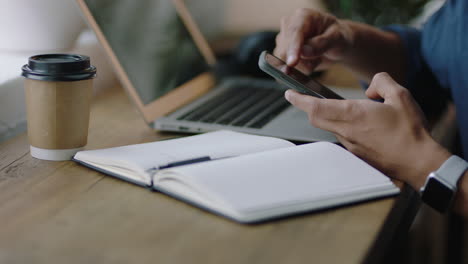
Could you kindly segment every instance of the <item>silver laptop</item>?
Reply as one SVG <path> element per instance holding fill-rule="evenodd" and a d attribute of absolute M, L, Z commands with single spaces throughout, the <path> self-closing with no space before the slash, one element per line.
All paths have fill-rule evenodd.
<path fill-rule="evenodd" d="M 273 136 L 296 141 L 336 141 L 335 137 L 330 133 L 311 126 L 305 113 L 294 108 L 283 98 L 285 88 L 273 80 L 231 76 L 220 78 L 215 75 L 216 59 L 183 0 L 77 0 L 88 23 L 92 27 L 107 53 L 122 84 L 147 123 L 157 130 L 193 133 L 199 133 L 222 129 L 226 129 L 254 134 Z"/>

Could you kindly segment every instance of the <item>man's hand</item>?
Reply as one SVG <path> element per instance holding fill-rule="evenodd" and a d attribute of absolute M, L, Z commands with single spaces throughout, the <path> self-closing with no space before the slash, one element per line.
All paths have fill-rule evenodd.
<path fill-rule="evenodd" d="M 343 23 L 334 16 L 309 9 L 304 8 L 298 10 L 292 15 L 281 19 L 281 29 L 276 39 L 276 48 L 273 54 L 286 61 L 288 65 L 292 67 L 297 65 L 300 70 L 307 74 L 311 73 L 316 68 L 321 69 L 327 67 L 330 63 L 335 62 L 340 60 L 352 42 L 352 33 L 350 27 Z"/>
<path fill-rule="evenodd" d="M 400 82 L 405 80 L 407 63 L 401 39 L 397 34 L 385 31 L 375 27 L 361 23 L 338 19 L 332 15 L 310 9 L 303 8 L 297 10 L 290 16 L 281 19 L 281 29 L 276 39 L 275 55 L 287 62 L 288 66 L 296 67 L 304 73 L 309 75 L 312 71 L 325 69 L 335 62 L 340 62 L 348 68 L 363 81 L 370 82 L 373 76 L 379 72 L 388 72 L 392 77 Z"/>
<path fill-rule="evenodd" d="M 366 94 L 370 99 L 384 99 L 383 103 L 367 100 L 342 100 L 320 99 L 288 90 L 285 95 L 286 99 L 294 105 L 307 113 L 311 124 L 319 128 L 333 132 L 342 144 L 349 150 L 389 176 L 407 182 L 417 190 L 424 184 L 425 179 L 431 171 L 435 170 L 450 156 L 449 152 L 433 140 L 425 124 L 425 120 L 421 111 L 407 89 L 399 85 L 386 73 L 380 73 L 375 75 Z"/>

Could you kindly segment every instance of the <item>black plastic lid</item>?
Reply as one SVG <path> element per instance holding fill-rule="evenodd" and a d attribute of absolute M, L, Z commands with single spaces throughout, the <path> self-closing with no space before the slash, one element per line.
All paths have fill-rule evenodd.
<path fill-rule="evenodd" d="M 79 81 L 94 78 L 96 75 L 96 68 L 90 64 L 90 59 L 88 56 L 72 54 L 43 54 L 30 57 L 28 63 L 22 67 L 22 76 L 31 79 L 49 81 Z"/>

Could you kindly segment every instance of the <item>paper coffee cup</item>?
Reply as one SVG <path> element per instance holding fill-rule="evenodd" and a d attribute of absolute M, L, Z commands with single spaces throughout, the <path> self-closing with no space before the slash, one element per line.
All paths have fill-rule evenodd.
<path fill-rule="evenodd" d="M 22 74 L 25 78 L 25 89 L 27 114 L 28 136 L 31 147 L 31 155 L 36 158 L 47 160 L 70 160 L 74 154 L 86 145 L 89 125 L 90 107 L 93 83 L 93 79 L 96 75 L 96 68 L 90 65 L 89 57 L 80 55 L 66 54 L 45 54 L 30 57 L 28 63 L 22 67 Z"/>

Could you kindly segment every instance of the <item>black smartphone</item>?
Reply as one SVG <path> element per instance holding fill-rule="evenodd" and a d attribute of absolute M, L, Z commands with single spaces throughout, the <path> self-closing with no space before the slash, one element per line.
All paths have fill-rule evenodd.
<path fill-rule="evenodd" d="M 328 88 L 303 73 L 297 69 L 293 67 L 289 67 L 285 62 L 273 55 L 266 51 L 263 51 L 260 56 L 259 61 L 259 66 L 262 70 L 281 82 L 290 88 L 295 90 L 301 93 L 313 96 L 320 98 L 335 99 L 345 99 Z"/>

